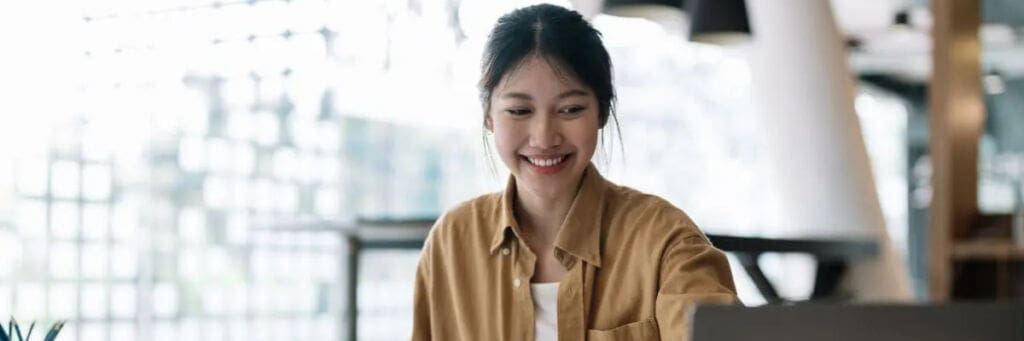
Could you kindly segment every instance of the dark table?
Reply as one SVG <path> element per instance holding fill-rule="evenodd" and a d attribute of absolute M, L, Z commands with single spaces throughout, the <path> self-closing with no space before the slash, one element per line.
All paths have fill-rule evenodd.
<path fill-rule="evenodd" d="M 769 304 L 785 302 L 779 295 L 758 264 L 759 257 L 766 253 L 799 253 L 812 255 L 818 262 L 814 287 L 810 300 L 819 300 L 832 297 L 839 281 L 851 263 L 875 257 L 878 253 L 878 245 L 874 240 L 863 238 L 797 238 L 753 237 L 707 234 L 710 241 L 718 248 L 735 256 Z M 358 312 L 357 306 L 359 261 L 363 250 L 372 249 L 421 249 L 430 229 L 434 222 L 433 218 L 402 220 L 360 220 L 353 222 L 315 221 L 276 225 L 256 230 L 273 231 L 294 231 L 298 232 L 321 231 L 337 232 L 349 246 L 347 272 L 348 300 L 345 315 L 349 340 L 356 340 Z"/>

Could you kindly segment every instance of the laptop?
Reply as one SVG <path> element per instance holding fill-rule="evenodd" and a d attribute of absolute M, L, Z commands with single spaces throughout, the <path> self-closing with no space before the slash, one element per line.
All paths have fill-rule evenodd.
<path fill-rule="evenodd" d="M 959 303 L 940 305 L 849 305 L 808 303 L 795 305 L 753 307 L 710 305 L 697 307 L 691 319 L 691 341 L 713 341 L 755 340 L 760 341 L 841 340 L 903 341 L 908 340 L 949 341 L 955 340 L 1024 341 L 1024 303 Z"/>

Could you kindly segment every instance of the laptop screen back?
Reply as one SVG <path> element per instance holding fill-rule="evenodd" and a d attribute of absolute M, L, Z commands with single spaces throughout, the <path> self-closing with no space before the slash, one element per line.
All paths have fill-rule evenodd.
<path fill-rule="evenodd" d="M 838 305 L 810 304 L 787 306 L 768 306 L 749 308 L 738 306 L 703 306 L 696 308 L 692 320 L 692 341 L 712 341 L 755 340 L 761 341 L 822 340 L 872 340 L 876 341 L 919 340 L 940 341 L 951 340 L 1007 340 L 1024 341 L 1024 304 L 993 303 L 989 304 L 972 303 L 930 306 L 922 305 Z"/>

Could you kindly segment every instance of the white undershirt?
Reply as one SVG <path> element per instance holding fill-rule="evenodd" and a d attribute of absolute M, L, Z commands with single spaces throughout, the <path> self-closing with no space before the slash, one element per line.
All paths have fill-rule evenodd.
<path fill-rule="evenodd" d="M 532 296 L 535 310 L 535 341 L 557 341 L 557 303 L 559 282 L 553 282 L 551 283 L 531 283 Z"/>

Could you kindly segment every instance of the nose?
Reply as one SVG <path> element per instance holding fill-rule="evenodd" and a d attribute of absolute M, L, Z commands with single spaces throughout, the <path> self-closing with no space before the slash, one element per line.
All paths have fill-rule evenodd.
<path fill-rule="evenodd" d="M 559 146 L 562 142 L 563 138 L 559 128 L 557 122 L 554 122 L 554 118 L 549 115 L 537 115 L 531 123 L 530 132 L 530 146 L 541 149 L 547 149 Z"/>

